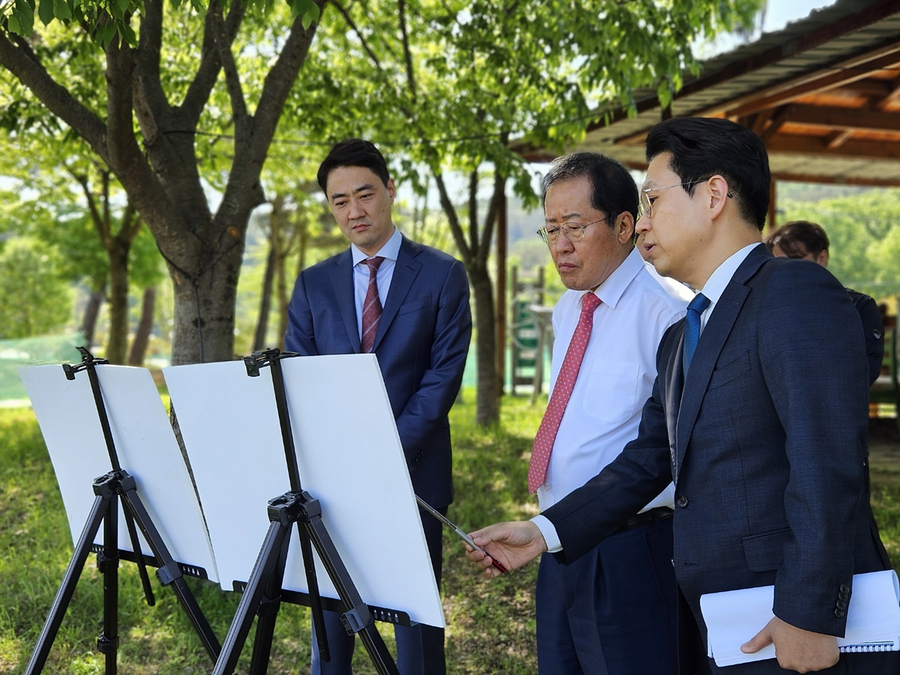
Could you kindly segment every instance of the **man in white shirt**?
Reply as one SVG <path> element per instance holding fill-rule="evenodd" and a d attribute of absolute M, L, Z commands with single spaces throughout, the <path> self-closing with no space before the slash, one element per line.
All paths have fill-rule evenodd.
<path fill-rule="evenodd" d="M 567 291 L 555 306 L 553 320 L 555 336 L 550 404 L 535 443 L 530 474 L 530 488 L 537 493 L 541 510 L 551 507 L 610 463 L 637 433 L 641 409 L 656 376 L 656 349 L 665 330 L 682 316 L 692 294 L 682 285 L 654 274 L 632 244 L 638 204 L 637 188 L 627 170 L 616 161 L 595 153 L 577 153 L 557 159 L 541 182 L 546 226 L 540 230 Z M 676 604 L 674 573 L 671 566 L 673 489 L 670 484 L 615 534 L 570 565 L 563 564 L 547 553 L 542 559 L 536 588 L 538 664 L 541 675 L 674 675 L 677 661 L 675 634 Z M 577 328 L 580 320 L 592 323 L 589 335 Z M 581 334 L 584 354 L 573 355 Z"/>
<path fill-rule="evenodd" d="M 896 675 L 900 670 L 900 653 L 839 653 L 836 637 L 844 635 L 854 575 L 891 568 L 870 509 L 866 480 L 867 366 L 860 319 L 841 284 L 823 268 L 774 257 L 760 240 L 769 202 L 770 173 L 764 144 L 751 130 L 724 119 L 673 118 L 651 128 L 647 141 L 648 171 L 641 198 L 641 218 L 637 227 L 646 258 L 663 274 L 699 289 L 684 318 L 665 333 L 658 349 L 658 378 L 642 412 L 639 435 L 601 473 L 530 522 L 493 525 L 471 535 L 488 553 L 473 549 L 467 555 L 483 569 L 492 559 L 513 570 L 548 549 L 566 562 L 575 561 L 617 530 L 631 514 L 673 479 L 675 487 L 674 546 L 673 564 L 679 591 L 678 639 L 682 674 L 763 675 L 820 671 L 835 675 Z M 707 655 L 707 631 L 699 604 L 703 594 L 774 585 L 773 618 L 741 647 L 748 655 L 774 644 L 775 658 L 720 668 Z"/>

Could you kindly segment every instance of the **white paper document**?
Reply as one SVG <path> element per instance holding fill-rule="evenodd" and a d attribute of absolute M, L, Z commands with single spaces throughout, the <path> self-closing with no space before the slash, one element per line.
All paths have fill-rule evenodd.
<path fill-rule="evenodd" d="M 702 595 L 701 610 L 708 629 L 709 654 L 719 667 L 775 658 L 775 649 L 772 644 L 753 654 L 744 654 L 740 646 L 755 636 L 773 617 L 774 585 Z M 900 587 L 896 573 L 892 569 L 880 572 L 854 575 L 848 612 L 845 636 L 837 640 L 841 652 L 867 652 L 900 651 Z"/>

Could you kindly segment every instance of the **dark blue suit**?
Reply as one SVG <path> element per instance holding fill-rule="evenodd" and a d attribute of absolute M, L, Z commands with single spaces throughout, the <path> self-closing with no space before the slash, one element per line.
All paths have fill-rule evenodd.
<path fill-rule="evenodd" d="M 686 378 L 682 375 L 683 321 L 674 325 L 663 337 L 658 352 L 658 377 L 644 410 L 639 435 L 613 463 L 581 489 L 544 513 L 560 534 L 564 560 L 574 559 L 595 545 L 673 479 L 675 483 L 674 562 L 679 589 L 689 609 L 679 626 L 683 662 L 706 648 L 687 639 L 695 629 L 706 639 L 698 602 L 703 593 L 775 584 L 774 613 L 786 622 L 810 631 L 842 636 L 846 619 L 843 602 L 853 574 L 890 568 L 869 505 L 867 478 L 867 368 L 859 317 L 842 286 L 823 267 L 775 258 L 760 244 L 740 265 L 708 320 Z M 900 661 L 893 655 L 843 655 L 832 673 L 897 674 Z M 775 660 L 727 668 L 727 675 L 782 673 Z M 699 672 L 715 665 L 701 658 Z"/>
<path fill-rule="evenodd" d="M 437 508 L 445 508 L 452 502 L 451 445 L 448 414 L 460 387 L 471 334 L 467 276 L 460 262 L 441 252 L 403 238 L 374 345 L 416 494 Z M 361 351 L 354 297 L 350 249 L 303 271 L 297 279 L 289 309 L 289 325 L 285 340 L 285 349 L 305 355 L 347 354 Z M 398 665 L 402 674 L 444 673 L 443 630 L 419 626 L 411 628 L 397 627 Z M 322 664 L 322 673 L 347 673 L 354 639 L 346 636 L 336 614 L 327 612 L 329 644 L 334 645 L 331 664 Z M 423 516 L 423 524 L 438 584 L 441 576 L 441 525 L 430 515 Z M 352 405 L 348 405 L 348 423 L 352 423 Z"/>

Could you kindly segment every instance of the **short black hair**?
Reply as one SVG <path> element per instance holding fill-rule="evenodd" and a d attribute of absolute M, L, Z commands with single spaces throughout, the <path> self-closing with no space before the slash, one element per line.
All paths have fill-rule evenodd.
<path fill-rule="evenodd" d="M 825 230 L 818 224 L 810 221 L 798 220 L 784 224 L 764 240 L 770 250 L 774 250 L 776 246 L 782 250 L 788 258 L 802 258 L 808 254 L 812 254 L 815 258 L 823 251 L 828 252 L 830 242 Z"/>
<path fill-rule="evenodd" d="M 335 144 L 321 164 L 317 173 L 317 181 L 322 190 L 326 192 L 328 175 L 334 170 L 341 167 L 352 166 L 367 168 L 377 175 L 387 188 L 390 177 L 384 157 L 374 144 L 363 139 L 351 138 Z"/>
<path fill-rule="evenodd" d="M 583 176 L 588 178 L 591 184 L 591 204 L 593 208 L 609 216 L 608 225 L 614 227 L 616 217 L 623 212 L 630 212 L 636 221 L 638 208 L 638 191 L 633 179 L 626 168 L 617 161 L 598 153 L 588 152 L 577 152 L 557 158 L 543 177 L 541 183 L 541 196 L 543 205 L 549 188 L 556 182 L 579 178 Z"/>
<path fill-rule="evenodd" d="M 730 195 L 735 199 L 742 217 L 762 230 L 765 224 L 769 205 L 771 177 L 766 149 L 760 138 L 749 129 L 727 119 L 707 118 L 675 117 L 651 127 L 647 137 L 646 156 L 648 162 L 661 153 L 668 152 L 672 154 L 670 168 L 686 183 L 694 181 L 701 182 L 717 174 L 723 176 L 728 183 Z M 683 188 L 692 196 L 696 185 L 687 185 Z"/>

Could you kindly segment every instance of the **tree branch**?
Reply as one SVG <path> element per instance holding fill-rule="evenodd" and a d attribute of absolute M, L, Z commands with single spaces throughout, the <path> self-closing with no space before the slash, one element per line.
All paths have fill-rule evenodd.
<path fill-rule="evenodd" d="M 106 126 L 99 117 L 73 97 L 69 91 L 53 79 L 32 51 L 12 44 L 5 32 L 0 32 L 0 64 L 8 70 L 27 88 L 55 115 L 61 119 L 89 144 L 94 151 L 108 164 L 108 155 L 106 145 Z"/>
<path fill-rule="evenodd" d="M 467 268 L 471 265 L 474 259 L 473 253 L 467 244 L 463 233 L 461 224 L 445 185 L 441 171 L 434 171 L 434 175 L 439 192 L 441 205 L 448 218 L 451 231 L 460 254 L 462 257 Z"/>
<path fill-rule="evenodd" d="M 407 80 L 414 104 L 415 104 L 417 96 L 417 89 L 412 60 L 406 22 L 405 8 L 406 4 L 405 0 L 398 0 L 399 20 L 401 30 L 404 59 L 406 68 Z"/>

